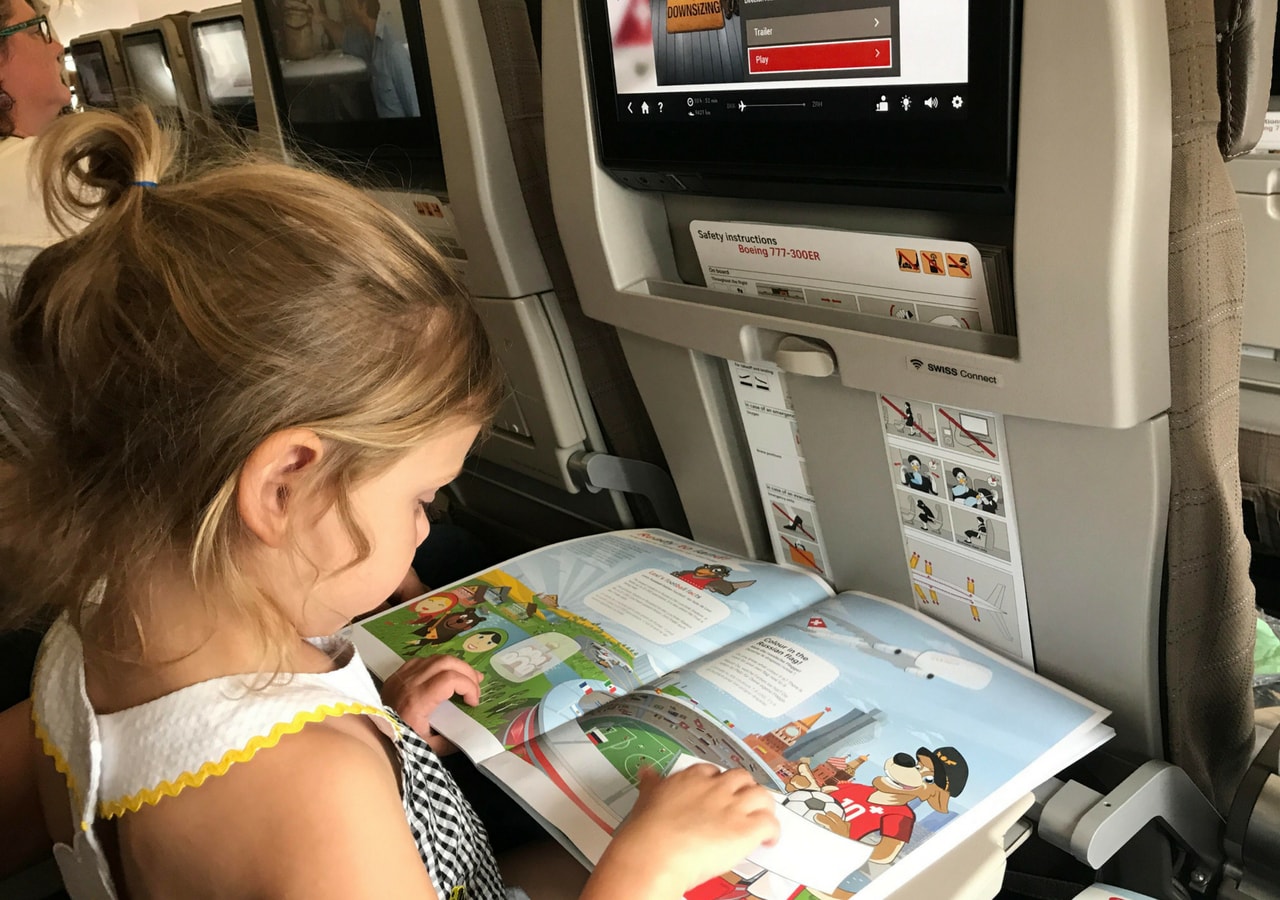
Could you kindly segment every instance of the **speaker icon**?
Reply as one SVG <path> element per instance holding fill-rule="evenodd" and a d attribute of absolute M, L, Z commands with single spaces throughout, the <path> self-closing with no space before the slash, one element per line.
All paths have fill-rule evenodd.
<path fill-rule="evenodd" d="M 935 96 L 924 99 L 923 103 L 927 107 L 933 109 L 939 108 L 940 103 L 939 98 Z"/>

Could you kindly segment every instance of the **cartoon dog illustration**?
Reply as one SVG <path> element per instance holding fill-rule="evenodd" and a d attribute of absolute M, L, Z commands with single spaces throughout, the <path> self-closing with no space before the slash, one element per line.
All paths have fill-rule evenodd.
<path fill-rule="evenodd" d="M 856 840 L 863 840 L 878 832 L 880 837 L 870 858 L 871 863 L 887 864 L 892 862 L 910 839 L 915 821 L 915 811 L 907 804 L 916 800 L 924 802 L 940 813 L 947 813 L 949 800 L 963 791 L 969 774 L 967 762 L 955 747 L 946 746 L 933 750 L 920 746 L 915 755 L 899 752 L 884 763 L 884 775 L 876 776 L 868 786 L 850 780 L 820 787 L 808 763 L 799 763 L 796 773 L 787 784 L 787 792 L 821 789 L 839 804 L 843 814 L 822 811 L 813 820 L 834 833 Z M 845 771 L 851 776 L 866 757 L 851 762 Z"/>
<path fill-rule="evenodd" d="M 727 576 L 733 571 L 730 567 L 722 565 L 701 564 L 693 570 L 678 571 L 670 573 L 675 577 L 702 590 L 707 590 L 725 597 L 754 584 L 756 580 L 738 581 L 728 581 Z"/>

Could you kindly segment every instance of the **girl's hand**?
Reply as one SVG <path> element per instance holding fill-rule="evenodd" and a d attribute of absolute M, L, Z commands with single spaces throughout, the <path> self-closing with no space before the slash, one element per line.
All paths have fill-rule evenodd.
<path fill-rule="evenodd" d="M 641 773 L 639 799 L 596 868 L 609 883 L 620 877 L 632 883 L 631 897 L 674 897 L 731 868 L 763 844 L 774 842 L 780 834 L 773 797 L 755 782 L 745 770 L 735 769 L 722 772 L 710 764 L 693 766 L 664 779 L 650 770 Z"/>
<path fill-rule="evenodd" d="M 384 682 L 381 693 L 384 703 L 396 710 L 402 719 L 421 736 L 441 755 L 456 749 L 447 741 L 431 730 L 429 719 L 441 704 L 456 695 L 469 705 L 475 706 L 479 701 L 480 683 L 484 676 L 465 662 L 453 656 L 441 655 L 424 658 L 416 658 L 407 662 Z"/>

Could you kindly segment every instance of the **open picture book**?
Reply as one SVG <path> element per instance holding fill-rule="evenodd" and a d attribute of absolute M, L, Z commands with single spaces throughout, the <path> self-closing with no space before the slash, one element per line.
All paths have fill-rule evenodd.
<path fill-rule="evenodd" d="M 756 897 L 765 900 L 885 896 L 987 825 L 1030 791 L 1110 738 L 1105 711 L 902 605 L 853 592 L 835 595 L 824 581 L 806 572 L 734 557 L 662 531 L 630 531 L 588 537 L 540 549 L 359 623 L 351 631 L 366 664 L 383 679 L 408 659 L 440 653 L 460 657 L 484 674 L 478 706 L 445 703 L 432 719 L 433 728 L 456 744 L 578 857 L 594 864 L 634 803 L 642 767 L 667 774 L 698 762 L 745 769 L 776 794 L 782 838 L 686 896 L 695 900 Z"/>

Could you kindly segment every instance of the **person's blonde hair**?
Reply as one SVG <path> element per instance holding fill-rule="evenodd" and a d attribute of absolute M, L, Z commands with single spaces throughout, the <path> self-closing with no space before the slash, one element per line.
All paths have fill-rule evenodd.
<path fill-rule="evenodd" d="M 265 649 L 279 649 L 288 634 L 279 611 L 240 576 L 236 556 L 247 533 L 237 513 L 235 484 L 245 458 L 270 434 L 289 427 L 311 428 L 326 444 L 313 483 L 349 531 L 360 561 L 372 548 L 351 513 L 349 491 L 446 426 L 487 423 L 500 403 L 502 380 L 478 318 L 436 250 L 396 216 L 347 184 L 313 172 L 252 158 L 197 170 L 183 164 L 177 141 L 144 106 L 121 114 L 91 112 L 58 121 L 40 140 L 36 163 L 49 213 L 56 222 L 93 219 L 82 232 L 40 253 L 17 286 L 1 348 L 13 379 L 10 422 L 0 482 L 0 528 L 25 577 L 16 600 L 0 611 L 0 626 L 19 624 L 42 610 L 68 610 L 84 634 L 85 610 L 99 586 L 143 584 L 154 561 L 180 553 L 200 590 L 261 625 Z M 137 614 L 107 589 L 92 630 L 104 646 L 137 624 Z"/>

